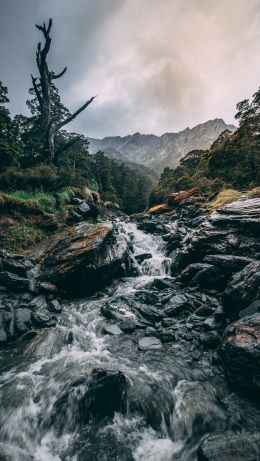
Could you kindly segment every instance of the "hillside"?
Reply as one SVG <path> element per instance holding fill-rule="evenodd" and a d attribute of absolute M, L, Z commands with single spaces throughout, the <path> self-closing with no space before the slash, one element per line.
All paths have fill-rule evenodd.
<path fill-rule="evenodd" d="M 154 204 L 163 202 L 167 196 L 173 192 L 187 189 L 195 187 L 199 189 L 201 193 L 210 196 L 224 189 L 246 190 L 259 186 L 260 180 L 260 140 L 259 133 L 257 129 L 259 125 L 259 115 L 257 114 L 249 119 L 242 120 L 237 131 L 233 133 L 228 130 L 224 131 L 208 150 L 194 150 L 190 152 L 181 160 L 179 165 L 174 169 L 166 168 L 162 174 L 158 184 L 151 194 L 150 203 Z"/>
<path fill-rule="evenodd" d="M 123 137 L 118 136 L 114 137 L 107 137 L 101 140 L 92 138 L 89 138 L 90 145 L 89 146 L 90 153 L 95 153 L 100 150 L 107 151 L 112 149 L 129 161 L 138 163 L 149 167 L 153 169 L 162 171 L 164 167 L 169 167 L 174 168 L 182 157 L 190 151 L 196 149 L 208 149 L 212 144 L 224 130 L 228 129 L 232 131 L 236 129 L 233 125 L 228 125 L 221 119 L 214 119 L 198 125 L 192 128 L 188 128 L 177 133 L 166 133 L 161 136 L 141 134 L 137 133 Z"/>

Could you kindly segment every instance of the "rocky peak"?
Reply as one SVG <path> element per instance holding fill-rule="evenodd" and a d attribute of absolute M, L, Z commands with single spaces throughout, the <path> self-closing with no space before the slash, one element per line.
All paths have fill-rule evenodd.
<path fill-rule="evenodd" d="M 101 140 L 92 138 L 89 139 L 90 143 L 90 153 L 94 154 L 99 150 L 105 151 L 109 148 L 113 148 L 128 159 L 128 161 L 136 162 L 157 170 L 163 170 L 165 166 L 173 168 L 178 164 L 179 160 L 185 156 L 190 151 L 195 150 L 208 149 L 224 130 L 234 131 L 236 127 L 232 125 L 228 125 L 221 119 L 216 119 L 207 121 L 192 128 L 187 128 L 177 133 L 171 132 L 158 136 L 151 134 L 142 134 L 137 132 L 132 135 L 122 137 L 118 136 L 114 137 L 107 137 Z"/>

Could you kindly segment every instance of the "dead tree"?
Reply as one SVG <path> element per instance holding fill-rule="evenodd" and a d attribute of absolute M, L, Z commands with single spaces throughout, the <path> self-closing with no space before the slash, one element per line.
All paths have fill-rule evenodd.
<path fill-rule="evenodd" d="M 55 163 L 57 152 L 55 149 L 55 137 L 61 128 L 63 127 L 73 120 L 92 103 L 95 97 L 93 97 L 86 102 L 76 111 L 62 120 L 52 117 L 51 110 L 52 103 L 51 90 L 53 80 L 60 79 L 65 73 L 68 67 L 65 67 L 58 75 L 48 69 L 47 56 L 50 50 L 51 40 L 50 33 L 52 25 L 52 19 L 50 19 L 47 27 L 43 22 L 43 26 L 35 25 L 44 34 L 45 43 L 43 49 L 41 42 L 38 45 L 36 55 L 36 60 L 39 73 L 39 77 L 35 77 L 31 76 L 33 86 L 39 105 L 41 121 L 41 129 L 43 141 L 44 151 L 46 162 L 50 164 Z M 62 151 L 67 149 L 63 146 Z"/>

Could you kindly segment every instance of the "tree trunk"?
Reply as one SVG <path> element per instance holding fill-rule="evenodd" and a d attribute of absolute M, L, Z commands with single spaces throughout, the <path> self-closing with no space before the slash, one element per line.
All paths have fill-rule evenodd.
<path fill-rule="evenodd" d="M 44 47 L 42 49 L 41 41 L 38 45 L 36 55 L 36 60 L 39 73 L 39 80 L 40 84 L 38 88 L 37 82 L 38 78 L 31 76 L 34 90 L 39 103 L 40 110 L 42 138 L 44 151 L 44 155 L 46 163 L 51 164 L 55 163 L 56 157 L 57 157 L 55 147 L 55 138 L 60 129 L 74 119 L 93 101 L 95 97 L 93 97 L 82 105 L 78 110 L 64 120 L 55 119 L 51 117 L 52 101 L 51 92 L 52 84 L 52 80 L 60 78 L 65 74 L 67 67 L 64 68 L 58 75 L 48 69 L 47 58 L 50 49 L 51 41 L 50 33 L 52 25 L 52 19 L 50 19 L 47 27 L 44 22 L 42 26 L 36 25 L 37 28 L 43 33 L 45 41 Z M 66 150 L 64 147 L 62 150 Z"/>

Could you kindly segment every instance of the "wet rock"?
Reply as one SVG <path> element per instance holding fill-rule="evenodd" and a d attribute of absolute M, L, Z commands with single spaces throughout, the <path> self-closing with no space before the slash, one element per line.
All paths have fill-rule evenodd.
<path fill-rule="evenodd" d="M 246 308 L 239 312 L 239 317 L 241 318 L 245 317 L 250 316 L 258 312 L 260 312 L 260 300 L 258 299 L 252 303 Z"/>
<path fill-rule="evenodd" d="M 4 342 L 11 336 L 13 335 L 13 331 L 12 324 L 13 315 L 11 310 L 5 310 L 1 309 L 0 312 L 0 333 L 1 341 Z"/>
<path fill-rule="evenodd" d="M 221 289 L 226 285 L 227 277 L 223 273 L 220 268 L 213 266 L 215 265 L 204 263 L 193 263 L 188 266 L 181 274 L 181 280 L 185 283 L 191 286 L 198 286 L 201 288 L 210 288 Z"/>
<path fill-rule="evenodd" d="M 47 309 L 48 305 L 45 297 L 41 295 L 40 296 L 34 297 L 30 302 L 29 307 L 34 310 L 43 309 Z"/>
<path fill-rule="evenodd" d="M 2 250 L 0 253 L 0 264 L 1 270 L 13 273 L 23 277 L 26 277 L 27 271 L 33 267 L 33 266 L 32 262 L 28 259 L 21 255 L 11 255 L 6 252 Z"/>
<path fill-rule="evenodd" d="M 89 213 L 90 209 L 89 205 L 85 202 L 81 203 L 78 207 L 78 209 L 79 213 L 85 215 Z"/>
<path fill-rule="evenodd" d="M 172 296 L 169 301 L 166 305 L 164 311 L 164 315 L 167 317 L 175 317 L 175 316 L 183 313 L 185 309 L 188 305 L 188 300 L 186 296 L 182 294 L 178 294 L 173 296 Z"/>
<path fill-rule="evenodd" d="M 210 332 L 203 334 L 202 333 L 199 337 L 199 341 L 202 346 L 206 349 L 209 349 L 214 348 L 219 344 L 220 340 L 220 338 L 218 334 L 214 331 L 210 331 Z"/>
<path fill-rule="evenodd" d="M 145 318 L 148 322 L 155 322 L 159 320 L 163 317 L 163 313 L 161 309 L 154 307 L 150 305 L 138 304 L 135 308 L 141 316 Z"/>
<path fill-rule="evenodd" d="M 260 440 L 259 433 L 254 433 L 245 431 L 241 433 L 226 432 L 224 433 L 216 433 L 210 434 L 204 438 L 198 450 L 198 461 L 257 461 L 260 457 Z"/>
<path fill-rule="evenodd" d="M 127 380 L 123 373 L 119 371 L 98 369 L 94 369 L 89 378 L 83 377 L 79 378 L 72 383 L 57 400 L 54 406 L 52 418 L 52 422 L 61 430 L 64 426 L 74 428 L 75 424 L 84 425 L 90 422 L 95 423 L 99 422 L 105 419 L 112 419 L 115 413 L 126 413 L 127 389 Z"/>
<path fill-rule="evenodd" d="M 133 312 L 128 308 L 127 304 L 122 301 L 118 300 L 113 302 L 108 302 L 102 305 L 101 308 L 101 312 L 106 319 L 111 320 L 117 320 L 121 321 L 122 320 L 135 319 L 135 316 Z"/>
<path fill-rule="evenodd" d="M 41 251 L 42 255 L 41 268 L 41 280 L 50 282 L 70 293 L 76 295 L 88 293 L 100 287 L 122 271 L 122 265 L 127 256 L 127 245 L 124 241 L 117 239 L 111 224 L 96 224 L 82 223 L 69 229 L 55 237 L 50 243 L 46 242 L 46 246 Z"/>
<path fill-rule="evenodd" d="M 255 262 L 252 258 L 242 257 L 244 256 L 224 255 L 207 255 L 204 259 L 205 262 L 214 265 L 230 272 L 236 272 L 241 270 L 247 265 L 253 262 Z"/>
<path fill-rule="evenodd" d="M 52 300 L 51 300 L 49 304 L 49 310 L 54 313 L 58 314 L 61 313 L 62 310 L 60 302 L 56 299 Z"/>
<path fill-rule="evenodd" d="M 32 312 L 32 319 L 35 324 L 39 327 L 51 327 L 56 325 L 56 319 L 52 316 L 50 314 L 48 310 L 43 308 L 39 309 L 36 309 L 38 310 Z"/>
<path fill-rule="evenodd" d="M 4 329 L 5 328 L 0 327 L 0 344 L 6 342 L 7 340 L 7 335 Z"/>
<path fill-rule="evenodd" d="M 144 253 L 142 254 L 136 255 L 135 258 L 139 263 L 141 263 L 145 260 L 152 258 L 152 254 L 150 253 Z"/>
<path fill-rule="evenodd" d="M 224 227 L 229 226 L 233 226 L 237 224 L 244 227 L 248 230 L 249 229 L 252 231 L 258 231 L 260 228 L 260 198 L 253 198 L 255 199 L 240 200 L 233 202 L 222 207 L 216 212 L 211 215 L 211 221 L 216 224 Z"/>
<path fill-rule="evenodd" d="M 139 349 L 143 350 L 152 349 L 160 349 L 162 348 L 162 344 L 159 338 L 153 337 L 149 336 L 151 337 L 144 337 L 140 339 L 139 338 L 138 345 Z"/>
<path fill-rule="evenodd" d="M 222 345 L 222 355 L 227 375 L 231 383 L 240 388 L 241 389 L 250 390 L 256 392 L 260 390 L 260 314 L 258 313 L 248 317 L 239 320 L 228 326 L 225 333 Z"/>
<path fill-rule="evenodd" d="M 58 290 L 56 285 L 47 282 L 43 282 L 39 284 L 39 290 L 44 293 L 49 294 L 56 294 Z"/>
<path fill-rule="evenodd" d="M 159 222 L 155 221 L 147 220 L 143 220 L 145 221 L 139 222 L 137 223 L 139 229 L 144 231 L 148 233 L 157 234 L 162 234 L 164 229 L 162 225 Z"/>
<path fill-rule="evenodd" d="M 28 332 L 28 334 L 32 333 L 33 337 L 29 343 L 26 348 L 26 354 L 30 356 L 34 356 L 38 358 L 44 357 L 45 358 L 50 358 L 62 350 L 62 349 L 68 342 L 66 334 L 56 330 L 55 328 L 51 330 L 43 330 L 39 332 L 34 331 Z"/>
<path fill-rule="evenodd" d="M 27 278 L 19 276 L 19 275 L 7 271 L 3 271 L 1 272 L 0 273 L 0 283 L 2 284 L 9 289 L 15 291 L 28 291 L 30 286 L 29 281 Z"/>
<path fill-rule="evenodd" d="M 230 317 L 235 318 L 238 316 L 240 310 L 246 307 L 260 296 L 260 262 L 255 262 L 250 264 L 249 264 L 241 271 L 233 275 L 228 284 L 223 296 L 223 306 L 225 311 Z"/>
<path fill-rule="evenodd" d="M 104 332 L 110 335 L 114 336 L 118 336 L 122 334 L 122 330 L 115 324 L 116 325 L 108 325 L 103 328 Z"/>
<path fill-rule="evenodd" d="M 25 332 L 31 325 L 31 310 L 27 308 L 17 308 L 15 312 L 15 325 L 18 331 L 21 333 Z"/>
<path fill-rule="evenodd" d="M 135 298 L 143 303 L 148 304 L 154 305 L 157 304 L 158 300 L 158 294 L 150 290 L 140 290 L 135 292 Z"/>
<path fill-rule="evenodd" d="M 127 318 L 129 319 L 125 319 L 120 322 L 120 329 L 123 331 L 127 333 L 131 333 L 137 329 L 139 325 L 138 324 L 136 320 L 131 318 Z"/>

